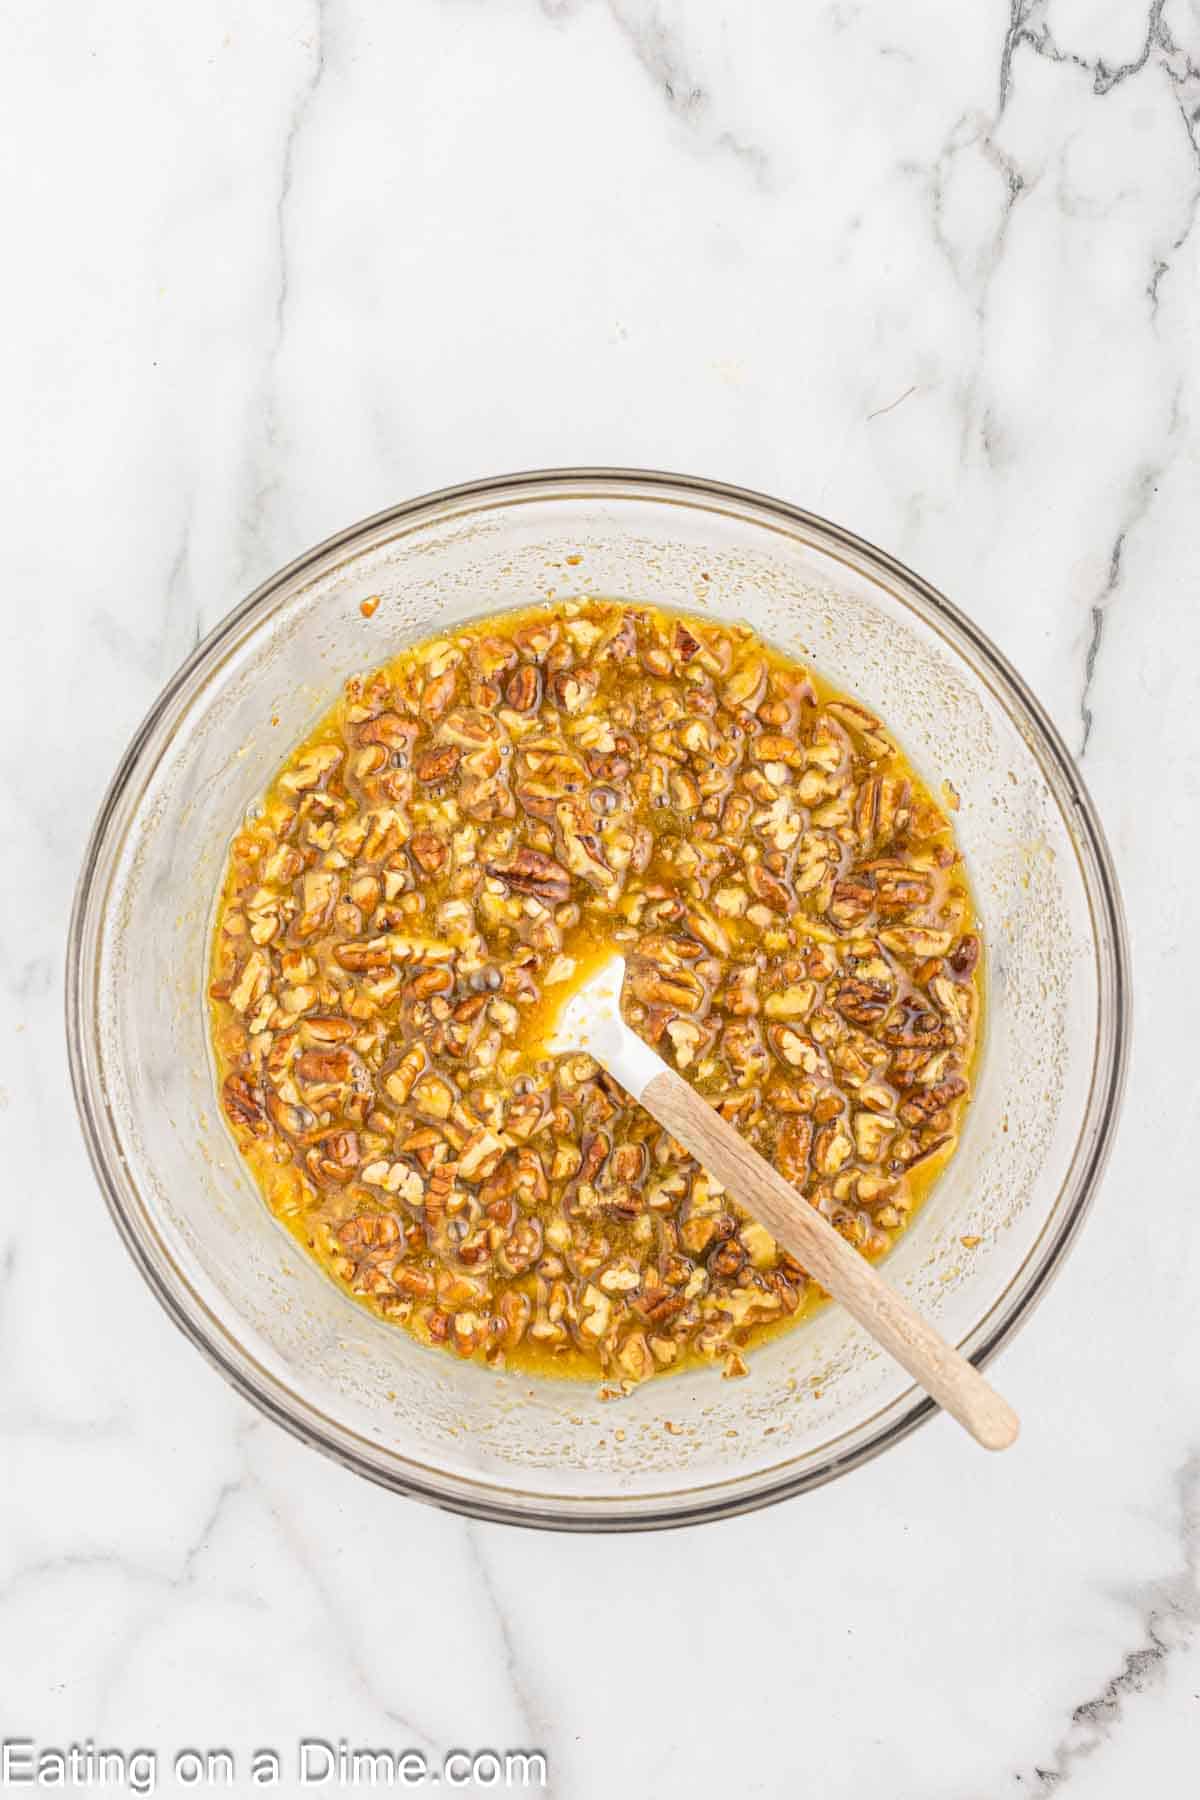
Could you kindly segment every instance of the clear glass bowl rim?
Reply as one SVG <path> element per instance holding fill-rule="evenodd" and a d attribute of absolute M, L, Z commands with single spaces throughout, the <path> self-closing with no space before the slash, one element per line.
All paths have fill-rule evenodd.
<path fill-rule="evenodd" d="M 389 507 L 330 536 L 272 575 L 220 621 L 169 680 L 135 733 L 105 793 L 84 856 L 70 920 L 66 958 L 65 1019 L 71 1081 L 86 1148 L 111 1216 L 137 1267 L 173 1322 L 243 1397 L 300 1441 L 391 1490 L 470 1517 L 525 1526 L 577 1531 L 662 1529 L 749 1512 L 823 1484 L 878 1455 L 933 1415 L 936 1405 L 915 1388 L 887 1422 L 808 1468 L 734 1478 L 717 1492 L 667 1494 L 656 1507 L 571 1510 L 570 1502 L 458 1480 L 441 1485 L 428 1471 L 392 1466 L 262 1368 L 196 1294 L 159 1239 L 140 1230 L 132 1210 L 139 1195 L 106 1140 L 95 996 L 105 927 L 105 877 L 133 813 L 131 805 L 170 739 L 172 706 L 182 695 L 201 690 L 243 628 L 257 626 L 296 579 L 384 526 L 429 523 L 473 505 L 578 495 L 663 501 L 735 512 L 749 523 L 798 531 L 886 582 L 890 590 L 943 633 L 1021 729 L 1072 832 L 1090 910 L 1097 969 L 1098 1025 L 1090 1091 L 1071 1169 L 1033 1251 L 985 1322 L 961 1346 L 976 1366 L 985 1366 L 1026 1320 L 1060 1268 L 1092 1201 L 1115 1135 L 1128 1062 L 1131 1020 L 1131 971 L 1123 908 L 1113 860 L 1094 803 L 1057 729 L 1015 669 L 970 618 L 920 576 L 866 540 L 816 514 L 762 493 L 705 478 L 651 470 L 583 466 L 521 472 L 455 485 Z"/>

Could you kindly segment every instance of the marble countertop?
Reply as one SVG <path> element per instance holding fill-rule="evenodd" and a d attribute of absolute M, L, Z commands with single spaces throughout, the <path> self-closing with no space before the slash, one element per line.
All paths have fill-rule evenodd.
<path fill-rule="evenodd" d="M 541 1746 L 559 1797 L 819 1794 L 821 1800 L 1118 1799 L 1193 1795 L 1200 1761 L 1200 1117 L 1189 1033 L 1200 995 L 1194 848 L 1200 783 L 1200 327 L 1200 9 L 1194 0 L 1013 0 L 970 9 L 662 0 L 433 0 L 53 7 L 17 0 L 7 19 L 2 108 L 9 272 L 0 292 L 4 375 L 2 958 L 4 1209 L 0 1249 L 0 1736 L 155 1748 L 164 1792 L 179 1748 L 232 1748 L 249 1794 L 248 1753 L 315 1737 L 420 1748 Z M 668 1535 L 579 1541 L 473 1524 L 387 1497 L 292 1442 L 232 1394 L 165 1320 L 112 1231 L 75 1128 L 61 1029 L 65 924 L 82 845 L 110 773 L 139 718 L 193 643 L 256 581 L 329 531 L 400 498 L 488 472 L 589 461 L 683 469 L 769 490 L 846 524 L 916 567 L 981 622 L 1045 701 L 1086 772 L 1120 864 L 1136 969 L 1137 1037 L 1124 1124 L 1096 1208 L 1064 1275 L 995 1369 L 1027 1423 L 1018 1451 L 987 1460 L 941 1418 L 847 1480 L 765 1514 Z"/>

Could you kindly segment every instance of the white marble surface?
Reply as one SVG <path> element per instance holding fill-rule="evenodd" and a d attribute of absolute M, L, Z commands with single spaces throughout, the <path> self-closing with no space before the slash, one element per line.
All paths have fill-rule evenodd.
<path fill-rule="evenodd" d="M 12 1 L 4 28 L 3 571 L 0 682 L 4 1209 L 0 1299 L 0 1735 L 154 1746 L 163 1764 L 181 1745 L 292 1748 L 306 1734 L 419 1747 L 542 1745 L 557 1797 L 819 1794 L 822 1800 L 985 1800 L 1066 1792 L 1076 1800 L 1192 1796 L 1200 1774 L 1200 1128 L 1191 1033 L 1197 1007 L 1200 568 L 1200 9 L 1195 0 L 992 0 L 978 7 L 602 0 L 280 0 L 273 6 Z M 189 647 L 262 575 L 336 527 L 396 499 L 478 474 L 566 462 L 623 462 L 715 474 L 796 499 L 890 548 L 959 600 L 1015 659 L 1082 758 L 1121 866 L 1136 965 L 1138 1034 L 1125 1122 L 1099 1202 L 1065 1274 L 998 1368 L 1027 1425 L 1017 1452 L 987 1461 L 941 1419 L 848 1481 L 759 1516 L 667 1536 L 576 1541 L 470 1524 L 386 1497 L 295 1445 L 242 1404 L 168 1325 L 112 1233 L 73 1124 L 61 1028 L 64 929 L 81 845 L 130 730 Z"/>

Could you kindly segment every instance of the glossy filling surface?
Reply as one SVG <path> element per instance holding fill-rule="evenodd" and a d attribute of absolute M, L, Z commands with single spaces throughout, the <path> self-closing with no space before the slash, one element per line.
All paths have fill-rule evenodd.
<path fill-rule="evenodd" d="M 953 1150 L 967 1099 L 980 1008 L 980 944 L 952 827 L 877 718 L 742 628 L 599 599 L 507 614 L 412 648 L 359 679 L 285 764 L 231 846 L 214 932 L 210 984 L 212 1037 L 224 1112 L 270 1208 L 349 1293 L 425 1341 L 490 1363 L 629 1384 L 701 1357 L 738 1376 L 755 1341 L 800 1318 L 821 1296 L 802 1270 L 586 1055 L 545 1056 L 544 1041 L 565 998 L 614 947 L 628 958 L 625 1018 L 869 1257 L 886 1251 Z"/>

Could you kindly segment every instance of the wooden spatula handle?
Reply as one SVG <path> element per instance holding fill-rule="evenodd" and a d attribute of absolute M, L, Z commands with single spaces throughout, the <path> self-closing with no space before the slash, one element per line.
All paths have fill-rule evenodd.
<path fill-rule="evenodd" d="M 641 1094 L 642 1103 L 803 1266 L 983 1447 L 995 1450 L 1010 1446 L 1019 1432 L 1017 1416 L 974 1367 L 905 1302 L 815 1209 L 675 1072 L 665 1068 L 648 1082 Z"/>

